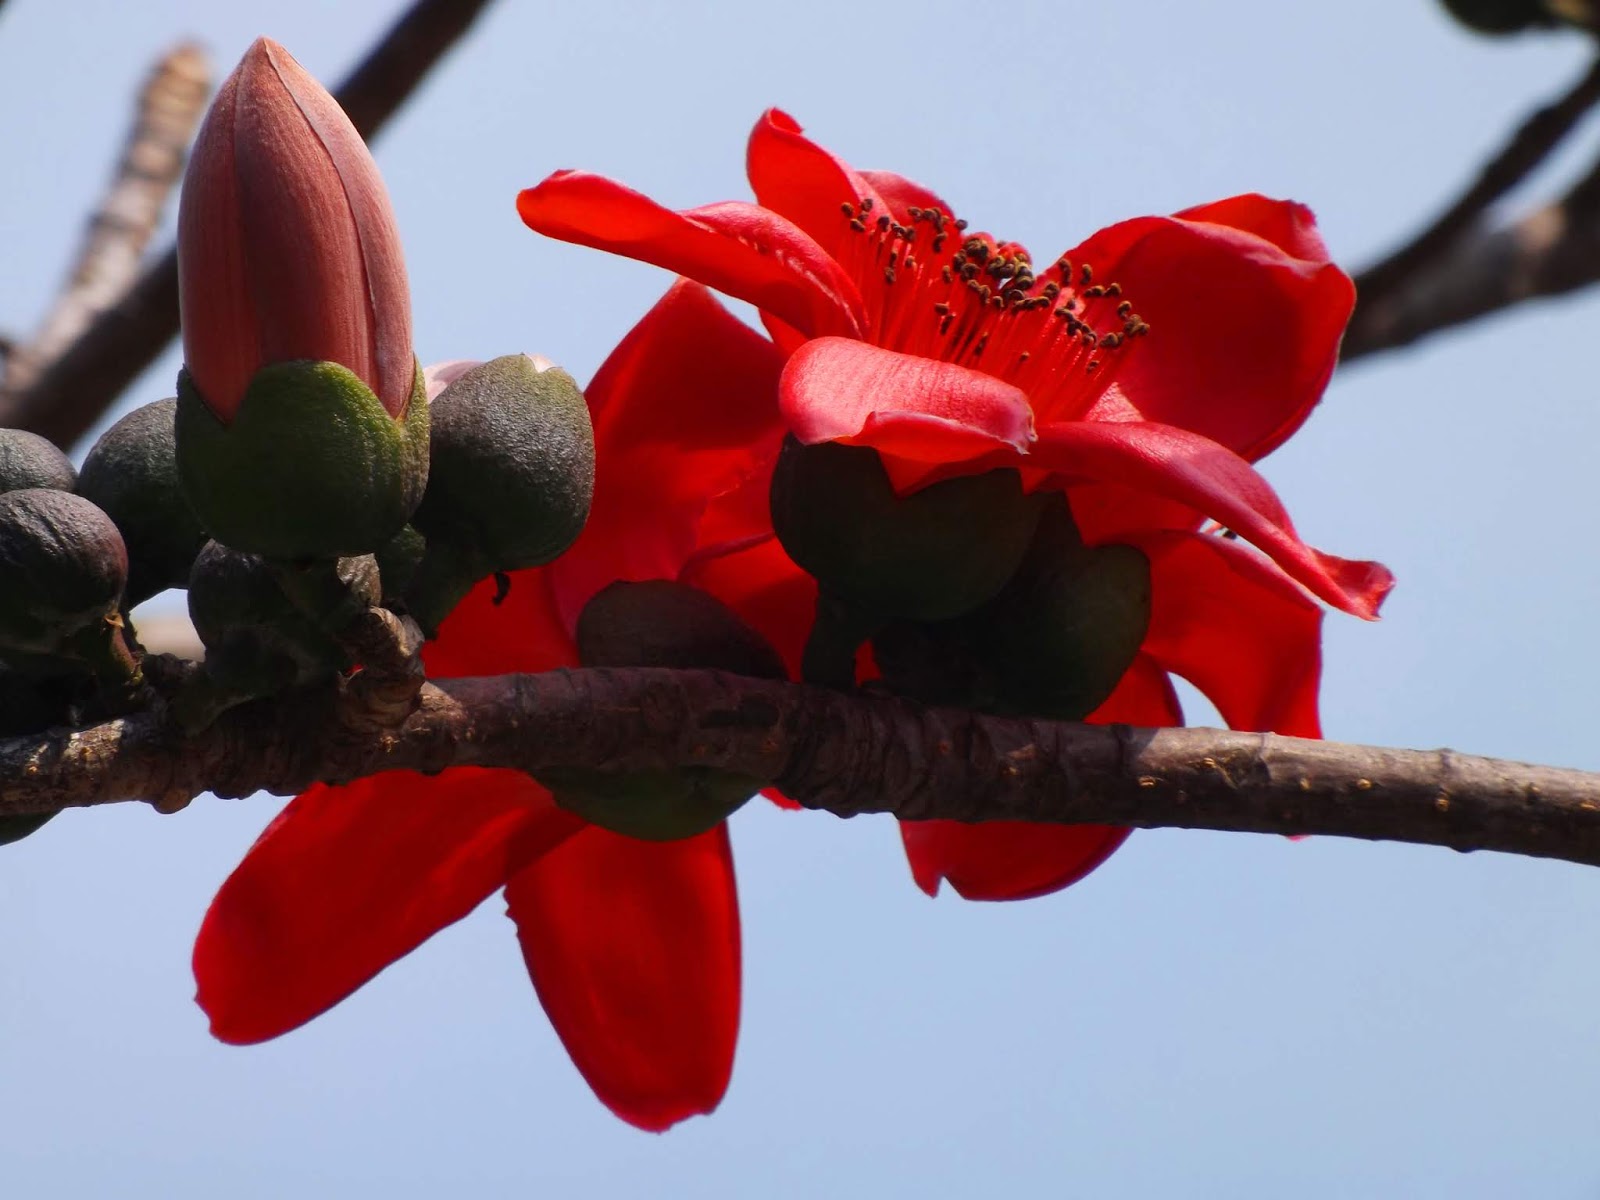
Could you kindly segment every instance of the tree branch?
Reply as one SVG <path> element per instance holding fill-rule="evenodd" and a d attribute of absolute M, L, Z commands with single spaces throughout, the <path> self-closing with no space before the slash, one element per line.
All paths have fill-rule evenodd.
<path fill-rule="evenodd" d="M 0 426 L 30 429 L 66 448 L 83 436 L 133 380 L 161 354 L 179 331 L 176 251 L 170 247 L 129 287 L 118 302 L 105 309 L 64 352 L 23 389 L 0 396 Z M 489 0 L 417 0 L 334 94 L 364 138 L 371 140 L 443 55 L 462 36 L 485 7 Z"/>
<path fill-rule="evenodd" d="M 1447 256 L 1411 277 L 1390 296 L 1375 304 L 1358 303 L 1341 349 L 1341 361 L 1347 363 L 1371 354 L 1408 345 L 1428 335 L 1468 323 L 1531 299 L 1561 295 L 1600 281 L 1600 166 L 1599 162 L 1565 196 L 1501 228 L 1483 230 L 1458 243 Z"/>
<path fill-rule="evenodd" d="M 1481 167 L 1477 177 L 1455 202 L 1419 234 L 1393 254 L 1355 275 L 1356 288 L 1363 304 L 1377 307 L 1421 269 L 1431 264 L 1478 223 L 1489 206 L 1511 190 L 1538 167 L 1600 99 L 1600 57 L 1596 58 L 1581 78 L 1557 100 L 1530 115 L 1501 150 Z"/>
<path fill-rule="evenodd" d="M 188 739 L 157 709 L 84 729 L 0 740 L 0 815 L 144 799 L 170 811 L 203 790 L 238 797 L 263 789 L 289 795 L 320 779 L 337 783 L 396 768 L 432 773 L 453 765 L 512 768 L 534 774 L 551 767 L 647 768 L 709 766 L 772 781 L 803 805 L 844 816 L 881 811 L 907 819 L 1018 820 L 1341 836 L 1509 852 L 1600 865 L 1600 775 L 1436 751 L 1395 750 L 1218 730 L 1103 727 L 925 709 L 898 698 L 694 671 L 592 669 L 437 681 L 421 688 L 420 706 L 401 726 L 364 734 L 339 718 L 341 692 L 333 689 L 244 706 Z"/>
<path fill-rule="evenodd" d="M 168 196 L 181 174 L 187 149 L 210 90 L 210 75 L 204 54 L 196 45 L 184 43 L 160 58 L 140 94 L 137 113 L 112 181 L 92 219 L 66 283 L 32 339 L 14 348 L 6 359 L 0 405 L 12 394 L 26 392 L 38 375 L 84 332 L 96 317 L 125 294 L 138 273 L 143 253 L 159 222 Z"/>

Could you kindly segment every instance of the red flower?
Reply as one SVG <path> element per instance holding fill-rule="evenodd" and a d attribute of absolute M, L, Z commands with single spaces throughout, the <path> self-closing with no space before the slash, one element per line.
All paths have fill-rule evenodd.
<path fill-rule="evenodd" d="M 776 345 L 788 354 L 779 386 L 783 420 L 803 442 L 838 441 L 875 446 L 902 492 L 948 476 L 1014 465 L 1032 485 L 1065 489 L 1086 541 L 1132 543 L 1150 556 L 1155 599 L 1150 633 L 1121 690 L 1093 718 L 1166 723 L 1180 719 L 1166 673 L 1182 674 L 1208 695 L 1233 727 L 1316 736 L 1321 611 L 1301 589 L 1360 616 L 1373 618 L 1393 579 L 1382 565 L 1327 556 L 1303 544 L 1272 488 L 1248 465 L 1280 444 L 1304 421 L 1330 377 L 1355 295 L 1351 281 L 1332 264 L 1305 208 L 1248 194 L 1165 217 L 1142 217 L 1107 228 L 1037 272 L 1022 246 L 969 232 L 937 195 L 894 174 L 856 171 L 806 138 L 789 116 L 773 109 L 755 126 L 746 162 L 757 203 L 725 202 L 678 213 L 601 176 L 564 170 L 519 195 L 519 213 L 535 231 L 655 263 L 756 305 Z M 1063 887 L 1097 866 L 1127 835 L 1122 829 L 928 823 L 902 826 L 915 879 L 932 893 L 942 877 L 970 898 L 1019 898 Z M 1266 557 L 1199 530 L 1208 516 L 1257 547 Z"/>
<path fill-rule="evenodd" d="M 220 1039 L 245 1044 L 275 1037 L 316 1016 L 502 887 L 536 991 L 575 1064 L 603 1102 L 626 1121 L 654 1131 L 717 1106 L 728 1084 L 738 1023 L 740 942 L 733 868 L 725 825 L 684 842 L 646 843 L 608 833 L 556 807 L 543 787 L 516 771 L 458 768 L 433 777 L 395 771 L 342 787 L 319 786 L 291 801 L 221 888 L 200 930 L 193 956 L 199 999 Z M 714 590 L 790 654 L 797 654 L 810 598 L 804 580 L 788 563 L 745 548 L 769 533 L 748 486 L 783 434 L 775 400 L 779 354 L 694 283 L 671 290 L 608 359 L 587 391 L 599 449 L 595 504 L 587 531 L 556 567 L 517 573 L 503 605 L 493 603 L 493 585 L 478 588 L 450 617 L 424 655 L 431 677 L 546 670 L 578 663 L 571 636 L 577 610 L 612 579 L 686 578 Z M 738 549 L 736 569 L 719 572 L 711 564 Z"/>

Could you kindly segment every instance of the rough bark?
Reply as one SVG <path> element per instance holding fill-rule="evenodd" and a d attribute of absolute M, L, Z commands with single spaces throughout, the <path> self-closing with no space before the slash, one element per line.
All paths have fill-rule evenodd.
<path fill-rule="evenodd" d="M 550 767 L 640 768 L 708 765 L 774 782 L 802 805 L 844 816 L 881 811 L 906 819 L 1019 820 L 1342 836 L 1501 851 L 1600 865 L 1600 775 L 1440 751 L 1396 750 L 1218 730 L 1100 727 L 925 709 L 902 699 L 696 671 L 591 669 L 438 681 L 422 686 L 416 711 L 387 732 L 341 718 L 341 710 L 360 700 L 348 688 L 296 695 L 235 709 L 198 736 L 183 738 L 158 709 L 84 729 L 0 740 L 0 815 L 141 799 L 169 811 L 204 791 L 235 798 L 263 789 L 289 795 L 318 780 L 341 782 L 388 770 L 436 772 L 454 764 L 512 768 L 533 774 Z"/>

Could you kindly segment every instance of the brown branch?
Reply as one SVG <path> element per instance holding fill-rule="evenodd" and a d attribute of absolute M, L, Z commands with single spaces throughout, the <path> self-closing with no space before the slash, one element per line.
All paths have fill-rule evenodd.
<path fill-rule="evenodd" d="M 1388 298 L 1374 304 L 1358 303 L 1341 350 L 1342 363 L 1410 344 L 1425 336 L 1459 326 L 1531 299 L 1561 295 L 1600 281 L 1600 166 L 1600 162 L 1564 196 L 1503 227 L 1482 231 L 1461 242 L 1443 259 L 1416 274 Z"/>
<path fill-rule="evenodd" d="M 83 436 L 142 371 L 155 361 L 179 331 L 176 253 L 171 248 L 147 268 L 117 303 L 101 312 L 76 341 L 25 389 L 0 397 L 0 425 L 32 430 L 66 448 Z M 360 132 L 370 141 L 444 54 L 462 36 L 485 7 L 489 0 L 417 0 L 334 94 Z"/>
<path fill-rule="evenodd" d="M 533 773 L 553 767 L 645 768 L 707 765 L 774 782 L 804 805 L 842 815 L 884 811 L 905 819 L 1020 820 L 1329 835 L 1494 850 L 1600 865 L 1600 775 L 1441 752 L 1394 750 L 1216 730 L 1100 727 L 925 709 L 899 699 L 696 671 L 634 670 L 569 671 L 439 681 L 422 687 L 419 708 L 397 729 L 361 735 L 339 719 L 340 695 L 332 689 L 234 709 L 204 733 L 185 739 L 156 711 L 84 729 L 0 741 L 0 815 L 143 798 L 170 810 L 203 790 L 236 797 L 263 789 L 288 795 L 319 779 L 339 782 L 395 768 L 432 772 L 454 765 L 507 767 Z"/>
<path fill-rule="evenodd" d="M 186 151 L 210 92 L 210 73 L 204 54 L 197 46 L 185 43 L 161 57 L 140 93 L 136 116 L 110 186 L 93 216 L 66 283 L 34 336 L 27 343 L 14 347 L 7 360 L 0 406 L 10 394 L 23 392 L 98 316 L 124 295 L 138 274 L 144 251 L 159 222 L 168 197 L 180 176 Z"/>
<path fill-rule="evenodd" d="M 1398 289 L 1402 288 L 1418 271 L 1435 261 L 1478 224 L 1487 209 L 1535 170 L 1600 100 L 1600 57 L 1596 58 L 1582 77 L 1557 100 L 1531 114 L 1502 149 L 1481 168 L 1476 179 L 1452 205 L 1407 244 L 1383 260 L 1356 274 L 1357 291 L 1363 305 L 1378 306 Z"/>

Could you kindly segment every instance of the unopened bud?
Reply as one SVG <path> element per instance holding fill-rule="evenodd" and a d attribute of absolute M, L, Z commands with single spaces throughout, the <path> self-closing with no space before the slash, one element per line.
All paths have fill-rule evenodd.
<path fill-rule="evenodd" d="M 407 596 L 407 607 L 426 628 L 434 628 L 475 583 L 489 575 L 545 565 L 566 550 L 580 534 L 588 517 L 594 481 L 594 440 L 585 398 L 570 374 L 543 359 L 517 353 L 475 365 L 447 364 L 448 383 L 431 403 L 430 468 L 427 489 L 411 523 L 426 538 L 427 549 Z"/>
<path fill-rule="evenodd" d="M 178 248 L 185 368 L 180 377 L 176 443 L 181 476 L 192 507 L 209 534 L 235 548 L 282 558 L 333 557 L 373 552 L 399 529 L 419 501 L 427 478 L 427 405 L 411 346 L 410 304 L 397 227 L 381 178 L 362 140 L 335 101 L 280 45 L 259 38 L 220 90 L 197 138 L 180 201 Z"/>
<path fill-rule="evenodd" d="M 0 653 L 54 654 L 75 636 L 115 618 L 127 578 L 127 552 L 112 520 L 90 501 L 62 490 L 24 489 L 0 495 Z"/>
<path fill-rule="evenodd" d="M 291 360 L 334 361 L 356 374 L 393 418 L 403 417 L 412 396 L 414 378 L 410 303 L 398 229 L 381 176 L 361 137 L 332 96 L 280 45 L 260 37 L 220 88 L 197 136 L 181 190 L 178 242 L 183 347 L 188 372 L 207 406 L 224 424 L 232 421 L 261 366 Z"/>
<path fill-rule="evenodd" d="M 32 488 L 73 491 L 77 476 L 70 461 L 52 442 L 36 434 L 18 429 L 0 429 L 0 493 Z"/>
<path fill-rule="evenodd" d="M 87 456 L 78 480 L 77 492 L 97 505 L 113 519 L 127 547 L 131 567 L 124 601 L 130 608 L 166 588 L 186 586 L 193 561 L 207 538 L 186 499 L 179 478 L 175 454 L 175 399 L 166 399 L 143 406 L 124 416 L 102 435 Z"/>

